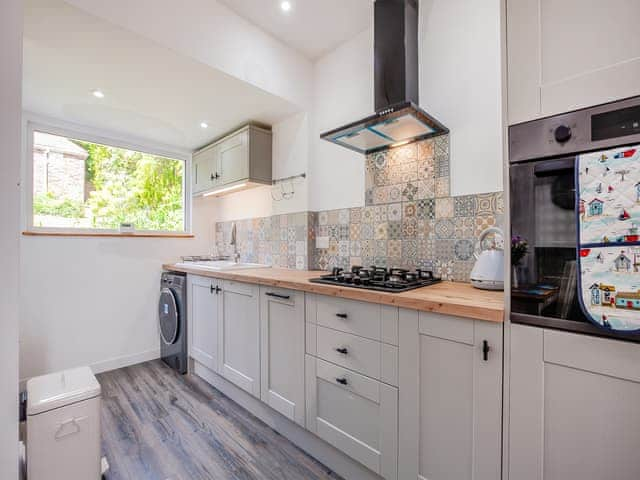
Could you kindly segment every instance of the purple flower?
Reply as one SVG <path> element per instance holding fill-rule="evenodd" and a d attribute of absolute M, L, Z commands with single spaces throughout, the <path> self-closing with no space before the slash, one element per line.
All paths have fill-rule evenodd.
<path fill-rule="evenodd" d="M 511 241 L 511 257 L 513 265 L 519 265 L 521 261 L 528 252 L 528 245 L 527 241 L 520 236 L 513 234 Z"/>

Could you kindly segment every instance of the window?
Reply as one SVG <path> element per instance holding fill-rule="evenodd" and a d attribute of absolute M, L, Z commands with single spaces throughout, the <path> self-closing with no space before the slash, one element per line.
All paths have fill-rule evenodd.
<path fill-rule="evenodd" d="M 49 130 L 30 128 L 31 164 L 32 175 L 29 229 L 35 231 L 112 233 L 123 230 L 150 233 L 183 233 L 187 231 L 185 183 L 186 161 L 119 146 L 114 142 L 81 140 L 82 135 L 60 135 Z"/>

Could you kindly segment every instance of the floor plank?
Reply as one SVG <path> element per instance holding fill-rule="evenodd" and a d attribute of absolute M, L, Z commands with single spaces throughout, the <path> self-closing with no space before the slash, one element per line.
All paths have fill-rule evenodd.
<path fill-rule="evenodd" d="M 337 475 L 298 448 L 265 424 L 198 377 L 191 375 L 181 376 L 158 360 L 97 375 L 103 390 L 102 425 L 102 446 L 110 465 L 106 480 L 318 480 L 341 479 Z"/>

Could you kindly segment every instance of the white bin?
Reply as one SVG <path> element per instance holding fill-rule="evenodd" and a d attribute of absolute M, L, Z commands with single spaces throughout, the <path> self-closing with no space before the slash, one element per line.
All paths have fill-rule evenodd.
<path fill-rule="evenodd" d="M 88 366 L 30 379 L 27 383 L 27 480 L 99 480 L 101 476 L 100 415 L 101 399 L 101 387 Z"/>

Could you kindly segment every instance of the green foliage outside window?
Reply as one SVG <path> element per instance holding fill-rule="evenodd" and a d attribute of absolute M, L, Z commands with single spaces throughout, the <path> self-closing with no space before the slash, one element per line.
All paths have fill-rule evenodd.
<path fill-rule="evenodd" d="M 36 215 L 54 216 L 66 218 L 82 218 L 85 216 L 84 205 L 83 203 L 69 199 L 59 199 L 49 193 L 47 194 L 39 194 L 34 196 L 33 208 Z"/>
<path fill-rule="evenodd" d="M 83 148 L 89 155 L 85 162 L 85 195 L 86 199 L 84 203 L 62 198 L 54 198 L 50 194 L 34 196 L 34 214 L 76 219 L 83 219 L 74 223 L 74 227 L 105 229 L 118 229 L 122 223 L 132 223 L 136 230 L 177 231 L 184 231 L 184 205 L 183 182 L 185 162 L 115 147 L 106 146 L 88 142 L 71 140 L 77 145 Z"/>

